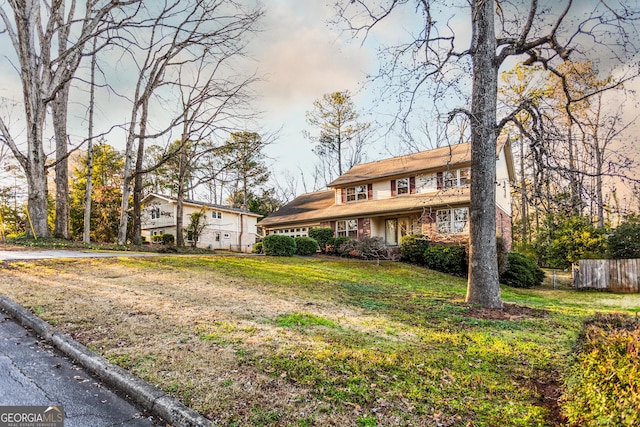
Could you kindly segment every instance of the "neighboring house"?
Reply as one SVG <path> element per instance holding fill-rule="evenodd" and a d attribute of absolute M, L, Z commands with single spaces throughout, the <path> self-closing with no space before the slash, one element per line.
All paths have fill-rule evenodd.
<path fill-rule="evenodd" d="M 190 224 L 190 215 L 204 209 L 206 224 L 199 237 L 197 246 L 203 248 L 229 250 L 239 252 L 250 252 L 258 236 L 256 224 L 260 215 L 231 207 L 186 200 L 183 203 L 183 226 L 186 244 L 192 243 L 192 235 L 185 230 Z M 164 234 L 176 235 L 177 199 L 156 194 L 150 194 L 143 199 L 142 224 L 142 235 L 148 239 L 155 235 Z"/>
<path fill-rule="evenodd" d="M 310 227 L 332 227 L 336 236 L 365 237 L 382 237 L 387 245 L 398 245 L 401 237 L 408 234 L 427 234 L 432 241 L 451 242 L 468 242 L 470 193 L 469 189 L 471 157 L 469 142 L 355 166 L 328 185 L 330 189 L 301 195 L 260 222 L 264 234 L 283 234 L 293 236 L 306 236 Z M 511 184 L 515 177 L 510 141 L 506 137 L 498 140 L 496 159 L 496 206 L 497 234 L 503 236 L 508 247 L 511 247 Z"/>

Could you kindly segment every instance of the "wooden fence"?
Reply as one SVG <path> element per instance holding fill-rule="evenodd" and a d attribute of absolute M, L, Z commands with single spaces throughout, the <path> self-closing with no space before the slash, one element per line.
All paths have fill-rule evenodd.
<path fill-rule="evenodd" d="M 639 276 L 640 270 L 640 259 L 626 259 L 622 260 L 580 260 L 578 266 L 574 267 L 573 276 L 574 284 L 577 289 L 594 289 L 625 293 L 636 293 L 640 292 Z"/>

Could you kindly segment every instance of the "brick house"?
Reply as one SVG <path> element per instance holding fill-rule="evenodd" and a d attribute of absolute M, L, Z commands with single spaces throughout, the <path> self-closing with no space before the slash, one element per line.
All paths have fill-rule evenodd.
<path fill-rule="evenodd" d="M 384 160 L 357 165 L 329 184 L 330 189 L 301 195 L 260 222 L 264 235 L 276 233 L 294 236 L 306 236 L 310 227 L 330 227 L 334 229 L 335 236 L 367 237 L 382 237 L 387 245 L 398 245 L 401 237 L 408 234 L 427 234 L 432 241 L 464 243 L 468 241 L 470 193 L 469 187 L 471 158 L 470 143 L 463 143 Z M 504 238 L 509 249 L 511 245 L 511 184 L 515 178 L 511 145 L 508 137 L 499 138 L 496 156 L 496 233 Z"/>

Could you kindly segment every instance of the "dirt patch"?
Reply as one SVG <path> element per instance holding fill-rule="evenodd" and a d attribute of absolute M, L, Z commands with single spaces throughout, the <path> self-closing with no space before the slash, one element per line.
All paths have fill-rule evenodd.
<path fill-rule="evenodd" d="M 549 313 L 545 310 L 531 308 L 514 304 L 504 304 L 502 309 L 490 309 L 474 307 L 470 307 L 463 315 L 474 318 L 488 320 L 513 320 L 529 318 L 546 318 Z"/>
<path fill-rule="evenodd" d="M 539 398 L 537 402 L 538 405 L 548 410 L 547 423 L 551 426 L 562 426 L 566 424 L 567 419 L 563 414 L 559 402 L 559 400 L 562 395 L 562 390 L 560 382 L 553 379 L 553 376 L 546 373 L 543 378 L 538 378 L 532 382 L 539 395 Z"/>

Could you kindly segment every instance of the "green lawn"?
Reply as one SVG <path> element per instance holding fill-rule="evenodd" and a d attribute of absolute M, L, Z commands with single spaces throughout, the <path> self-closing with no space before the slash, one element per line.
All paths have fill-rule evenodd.
<path fill-rule="evenodd" d="M 27 306 L 95 350 L 169 392 L 208 417 L 228 426 L 316 426 L 335 425 L 370 426 L 541 426 L 558 424 L 558 413 L 552 398 L 572 363 L 575 342 L 585 319 L 600 311 L 640 313 L 640 295 L 620 295 L 547 288 L 528 290 L 502 288 L 503 298 L 509 309 L 500 315 L 464 305 L 466 280 L 400 263 L 380 263 L 317 257 L 295 258 L 210 256 L 26 262 L 3 268 L 0 292 Z"/>

